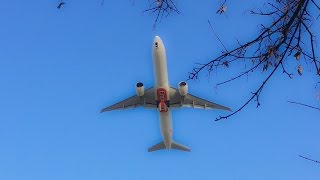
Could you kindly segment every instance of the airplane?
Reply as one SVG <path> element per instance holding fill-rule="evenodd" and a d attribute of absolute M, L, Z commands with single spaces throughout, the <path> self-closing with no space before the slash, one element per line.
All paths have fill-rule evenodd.
<path fill-rule="evenodd" d="M 101 114 L 103 112 L 115 110 L 142 107 L 148 108 L 157 109 L 159 115 L 160 123 L 160 128 L 163 140 L 159 143 L 149 148 L 147 152 L 151 152 L 164 149 L 174 149 L 184 151 L 191 151 L 191 149 L 183 145 L 177 143 L 173 141 L 172 136 L 173 133 L 172 128 L 171 109 L 178 108 L 186 107 L 206 109 L 218 109 L 231 111 L 232 110 L 228 107 L 223 106 L 195 96 L 188 93 L 188 84 L 184 81 L 178 82 L 178 89 L 170 86 L 168 79 L 166 55 L 165 47 L 162 41 L 159 36 L 155 36 L 152 47 L 153 61 L 154 75 L 155 83 L 154 87 L 145 90 L 143 83 L 140 82 L 136 83 L 136 95 L 128 98 L 113 105 L 107 107 L 101 110 Z"/>

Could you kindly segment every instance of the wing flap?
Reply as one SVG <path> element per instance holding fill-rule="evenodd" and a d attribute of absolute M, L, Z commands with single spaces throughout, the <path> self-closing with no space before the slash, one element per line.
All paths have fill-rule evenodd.
<path fill-rule="evenodd" d="M 190 94 L 188 94 L 185 96 L 181 96 L 178 91 L 178 90 L 172 87 L 170 89 L 170 107 L 176 108 L 179 107 L 188 107 L 192 108 L 209 109 L 218 109 L 232 111 L 230 108 L 222 105 L 217 104 L 201 98 L 195 96 Z"/>
<path fill-rule="evenodd" d="M 228 107 L 211 102 L 195 96 L 190 94 L 187 94 L 184 99 L 184 100 L 183 104 L 189 106 L 190 106 L 194 108 L 211 109 L 218 109 L 232 111 L 229 107 Z"/>
<path fill-rule="evenodd" d="M 150 88 L 146 90 L 143 96 L 140 96 L 142 97 L 136 95 L 128 98 L 110 106 L 104 108 L 100 111 L 101 113 L 103 112 L 115 110 L 122 110 L 126 109 L 139 107 L 142 106 L 148 108 L 156 108 L 156 106 L 154 94 L 154 88 Z"/>
<path fill-rule="evenodd" d="M 134 108 L 140 106 L 144 104 L 143 99 L 142 97 L 137 96 L 133 96 L 120 102 L 107 107 L 101 110 L 101 114 L 103 112 L 122 109 Z"/>

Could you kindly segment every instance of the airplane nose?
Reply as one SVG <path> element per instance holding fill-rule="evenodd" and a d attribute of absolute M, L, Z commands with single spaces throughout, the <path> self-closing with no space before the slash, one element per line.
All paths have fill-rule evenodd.
<path fill-rule="evenodd" d="M 160 41 L 161 40 L 159 36 L 155 36 L 154 41 L 155 42 Z"/>
<path fill-rule="evenodd" d="M 157 41 L 158 44 L 162 44 L 162 41 L 160 37 L 159 36 L 155 36 L 154 41 L 155 44 Z"/>
<path fill-rule="evenodd" d="M 160 46 L 161 46 L 162 42 L 161 38 L 159 36 L 155 36 L 154 41 L 154 45 L 156 49 Z"/>

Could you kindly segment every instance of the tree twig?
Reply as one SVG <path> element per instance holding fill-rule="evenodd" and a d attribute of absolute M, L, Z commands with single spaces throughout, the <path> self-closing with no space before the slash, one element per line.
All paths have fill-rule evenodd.
<path fill-rule="evenodd" d="M 312 159 L 309 158 L 301 155 L 298 156 L 300 157 L 307 160 L 317 163 L 320 163 L 320 161 L 319 161 Z"/>
<path fill-rule="evenodd" d="M 314 109 L 319 110 L 320 112 L 320 108 L 319 108 L 312 106 L 302 103 L 291 101 L 286 101 L 293 104 L 296 104 L 300 105 Z"/>

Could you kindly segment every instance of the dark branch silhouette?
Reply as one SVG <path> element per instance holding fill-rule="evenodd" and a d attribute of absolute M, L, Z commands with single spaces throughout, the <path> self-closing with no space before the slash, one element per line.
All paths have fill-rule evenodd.
<path fill-rule="evenodd" d="M 154 27 L 153 25 L 154 29 L 158 23 L 161 22 L 161 21 L 164 16 L 166 17 L 173 13 L 181 14 L 176 5 L 174 1 L 175 0 L 153 0 L 151 1 L 149 0 L 149 8 L 143 11 L 143 13 L 147 12 L 151 12 L 151 14 L 156 14 L 156 18 L 154 22 Z"/>
<path fill-rule="evenodd" d="M 235 48 L 229 51 L 225 48 L 221 55 L 204 64 L 197 64 L 189 74 L 188 80 L 193 80 L 198 79 L 200 73 L 204 71 L 211 72 L 220 68 L 227 68 L 240 61 L 245 65 L 245 71 L 237 71 L 231 78 L 217 84 L 217 86 L 229 83 L 247 75 L 249 75 L 260 70 L 264 72 L 270 71 L 258 87 L 255 92 L 252 92 L 252 96 L 244 102 L 242 106 L 232 113 L 226 116 L 220 116 L 215 120 L 218 121 L 229 117 L 239 112 L 248 105 L 251 101 L 255 100 L 258 108 L 260 105 L 259 98 L 265 86 L 274 74 L 281 69 L 283 73 L 290 78 L 294 77 L 292 72 L 287 71 L 287 67 L 290 62 L 286 60 L 291 57 L 295 58 L 299 65 L 297 68 L 298 75 L 302 75 L 303 71 L 300 58 L 301 55 L 307 63 L 308 62 L 314 66 L 315 74 L 319 74 L 320 68 L 319 70 L 320 63 L 319 59 L 315 54 L 315 37 L 310 27 L 312 26 L 313 18 L 308 9 L 312 6 L 318 8 L 318 5 L 312 0 L 276 0 L 275 3 L 266 3 L 271 8 L 269 11 L 259 10 L 255 10 L 249 11 L 251 14 L 265 16 L 272 18 L 273 22 L 268 26 L 261 24 L 261 32 L 254 38 L 246 43 L 242 44 L 239 42 Z M 306 41 L 308 41 L 312 51 L 308 51 L 308 47 Z"/>
<path fill-rule="evenodd" d="M 301 155 L 298 156 L 300 157 L 307 160 L 317 163 L 320 163 L 320 161 L 315 160 L 307 157 L 305 157 Z"/>
<path fill-rule="evenodd" d="M 305 104 L 292 101 L 288 101 L 289 103 L 301 105 L 307 107 L 318 110 L 320 111 L 320 108 L 319 108 Z"/>
<path fill-rule="evenodd" d="M 225 12 L 227 11 L 227 9 L 226 0 L 224 0 L 221 4 L 219 8 L 216 13 L 222 15 L 220 14 L 224 14 L 226 18 L 228 18 Z"/>
<path fill-rule="evenodd" d="M 211 26 L 211 22 L 209 20 L 208 22 L 213 33 L 219 41 L 221 45 L 222 45 L 226 52 L 227 51 L 228 51 L 224 44 L 223 44 L 221 40 L 214 30 L 212 24 Z"/>
<path fill-rule="evenodd" d="M 59 9 L 61 9 L 66 3 L 62 1 L 62 3 L 61 1 L 57 7 Z"/>

